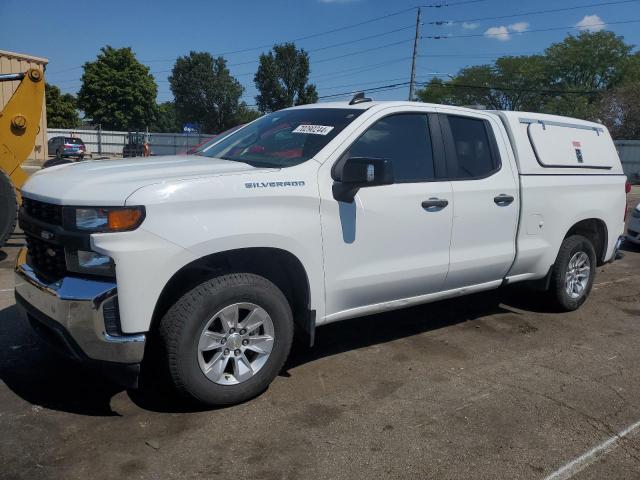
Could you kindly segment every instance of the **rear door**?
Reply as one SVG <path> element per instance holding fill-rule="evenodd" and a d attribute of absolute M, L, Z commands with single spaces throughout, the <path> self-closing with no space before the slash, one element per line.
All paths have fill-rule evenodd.
<path fill-rule="evenodd" d="M 449 271 L 444 288 L 446 290 L 498 281 L 504 278 L 515 257 L 515 243 L 520 203 L 517 172 L 512 166 L 507 145 L 495 118 L 486 114 L 461 114 L 457 110 L 439 109 L 439 115 L 445 146 L 448 176 L 451 181 L 453 197 L 453 216 Z"/>

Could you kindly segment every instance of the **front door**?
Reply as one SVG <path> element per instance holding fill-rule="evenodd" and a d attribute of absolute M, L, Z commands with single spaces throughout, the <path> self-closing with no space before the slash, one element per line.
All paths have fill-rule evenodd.
<path fill-rule="evenodd" d="M 439 128 L 436 115 L 416 107 L 416 111 L 409 113 L 386 109 L 371 118 L 355 132 L 347 142 L 350 146 L 325 162 L 319 172 L 326 297 L 327 321 L 369 313 L 376 304 L 437 292 L 442 289 L 449 267 L 449 248 L 453 206 L 452 186 L 448 180 L 439 180 L 438 162 L 433 158 L 444 160 L 442 144 L 439 135 L 432 137 L 433 127 Z M 331 167 L 344 156 L 385 158 L 392 161 L 395 183 L 391 185 L 361 188 L 352 203 L 339 202 L 332 197 Z"/>

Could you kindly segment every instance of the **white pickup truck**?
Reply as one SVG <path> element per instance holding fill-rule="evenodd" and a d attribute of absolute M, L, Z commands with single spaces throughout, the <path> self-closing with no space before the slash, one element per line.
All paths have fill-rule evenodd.
<path fill-rule="evenodd" d="M 597 266 L 614 259 L 624 229 L 625 177 L 609 133 L 603 125 L 567 118 L 519 112 L 491 112 L 411 102 L 375 102 L 357 95 L 351 102 L 299 106 L 268 114 L 230 134 L 216 138 L 197 155 L 111 161 L 92 161 L 50 168 L 34 174 L 24 186 L 20 221 L 27 243 L 16 264 L 16 298 L 36 328 L 79 360 L 100 362 L 117 371 L 123 384 L 136 386 L 140 366 L 152 361 L 179 391 L 207 405 L 239 403 L 263 391 L 276 376 L 288 357 L 295 330 L 312 343 L 315 328 L 332 322 L 491 289 L 516 282 L 535 281 L 561 309 L 574 310 L 584 302 L 593 284 Z"/>

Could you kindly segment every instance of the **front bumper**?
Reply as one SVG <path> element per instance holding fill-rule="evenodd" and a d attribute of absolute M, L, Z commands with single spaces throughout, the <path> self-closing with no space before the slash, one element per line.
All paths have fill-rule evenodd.
<path fill-rule="evenodd" d="M 48 282 L 39 276 L 26 262 L 26 249 L 21 249 L 15 268 L 15 292 L 17 304 L 24 308 L 31 319 L 59 339 L 58 346 L 62 346 L 71 356 L 79 360 L 93 360 L 121 364 L 139 364 L 143 358 L 146 338 L 145 334 L 123 335 L 114 335 L 106 332 L 104 306 L 111 305 L 117 295 L 116 283 L 75 277 L 66 277 L 53 283 Z"/>

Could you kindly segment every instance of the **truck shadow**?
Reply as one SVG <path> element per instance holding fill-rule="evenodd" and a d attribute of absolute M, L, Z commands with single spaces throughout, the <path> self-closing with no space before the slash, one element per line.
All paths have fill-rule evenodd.
<path fill-rule="evenodd" d="M 49 409 L 91 416 L 117 416 L 110 406 L 111 398 L 123 390 L 96 370 L 85 368 L 56 354 L 36 336 L 27 322 L 14 305 L 0 311 L 0 379 L 17 395 L 26 401 Z M 554 311 L 536 297 L 514 289 L 506 289 L 467 296 L 463 302 L 459 298 L 351 320 L 325 326 L 317 329 L 315 346 L 309 349 L 299 345 L 293 351 L 281 375 L 288 376 L 287 370 L 318 359 L 377 344 L 382 344 L 465 322 L 471 322 L 485 316 L 503 313 L 514 313 L 507 307 L 514 307 L 526 310 L 549 312 Z M 196 405 L 190 405 L 163 390 L 159 393 L 155 388 L 150 391 L 129 391 L 129 397 L 139 407 L 150 411 L 171 413 L 203 410 Z"/>
<path fill-rule="evenodd" d="M 545 300 L 543 296 L 522 288 L 510 287 L 497 290 L 465 296 L 464 300 L 456 298 L 384 313 L 358 318 L 321 327 L 316 330 L 315 346 L 309 349 L 302 345 L 297 345 L 285 366 L 285 370 L 325 357 L 356 349 L 389 342 L 466 322 L 471 322 L 490 315 L 503 314 L 513 314 L 513 308 L 530 312 L 547 313 L 558 313 L 557 308 Z"/>
<path fill-rule="evenodd" d="M 54 352 L 38 338 L 25 318 L 20 315 L 16 306 L 13 305 L 0 311 L 0 379 L 17 395 L 26 401 L 49 409 L 91 416 L 117 416 L 110 406 L 111 397 L 123 390 L 102 376 L 60 356 Z"/>

